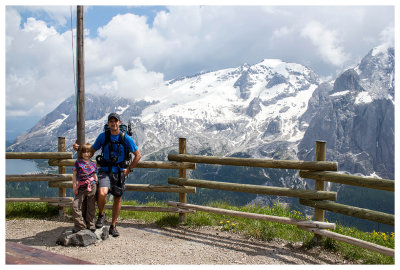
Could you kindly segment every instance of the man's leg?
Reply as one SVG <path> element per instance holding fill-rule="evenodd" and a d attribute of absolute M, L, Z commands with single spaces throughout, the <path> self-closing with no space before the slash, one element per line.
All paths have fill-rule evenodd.
<path fill-rule="evenodd" d="M 98 190 L 98 198 L 97 203 L 99 211 L 99 214 L 104 214 L 104 208 L 106 204 L 107 200 L 108 188 L 106 187 L 99 187 Z"/>
<path fill-rule="evenodd" d="M 118 197 L 117 196 L 113 196 L 113 204 L 112 219 L 112 223 L 109 230 L 109 234 L 113 236 L 114 237 L 118 237 L 119 235 L 119 233 L 116 228 L 116 223 L 119 216 L 120 211 L 121 207 L 121 203 L 122 195 Z M 119 177 L 118 177 L 118 175 L 114 176 L 117 177 L 122 181 L 120 183 L 121 186 L 118 185 L 117 187 L 121 188 L 123 191 L 125 188 L 125 177 L 121 174 L 123 174 L 121 170 Z M 117 183 L 112 183 L 115 184 Z"/>
<path fill-rule="evenodd" d="M 100 228 L 104 226 L 105 219 L 105 215 L 104 210 L 106 204 L 108 191 L 110 186 L 110 180 L 108 174 L 104 172 L 99 172 L 98 175 L 98 179 L 99 183 L 98 184 L 97 203 L 99 211 L 98 220 L 97 218 L 96 225 L 95 223 L 96 228 Z"/>
<path fill-rule="evenodd" d="M 114 197 L 113 200 L 114 200 L 113 204 L 112 219 L 112 223 L 110 226 L 109 230 L 109 234 L 113 236 L 114 237 L 118 237 L 119 235 L 119 233 L 116 228 L 116 223 L 120 212 L 121 206 L 121 198 L 123 197 Z"/>
<path fill-rule="evenodd" d="M 118 219 L 121 207 L 121 198 L 123 197 L 113 197 L 114 202 L 113 203 L 112 220 L 112 225 L 115 227 L 117 220 Z"/>

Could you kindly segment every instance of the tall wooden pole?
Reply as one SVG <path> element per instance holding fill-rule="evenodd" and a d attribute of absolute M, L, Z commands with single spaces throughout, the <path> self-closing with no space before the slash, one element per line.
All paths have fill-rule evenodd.
<path fill-rule="evenodd" d="M 84 144 L 85 142 L 85 98 L 84 75 L 84 6 L 77 6 L 77 97 L 76 95 L 77 101 L 77 141 L 79 145 Z"/>

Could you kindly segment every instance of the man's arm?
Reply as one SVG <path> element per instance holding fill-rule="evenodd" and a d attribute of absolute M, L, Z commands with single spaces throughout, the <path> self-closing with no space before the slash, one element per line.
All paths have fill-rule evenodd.
<path fill-rule="evenodd" d="M 133 152 L 134 156 L 135 156 L 132 162 L 129 167 L 130 170 L 133 170 L 137 165 L 141 158 L 141 154 L 140 154 L 139 150 L 135 150 L 137 151 Z"/>
<path fill-rule="evenodd" d="M 136 167 L 141 158 L 141 154 L 140 154 L 139 150 L 135 150 L 137 151 L 133 152 L 134 158 L 133 160 L 127 169 L 125 169 L 124 174 L 127 177 L 132 170 Z"/>

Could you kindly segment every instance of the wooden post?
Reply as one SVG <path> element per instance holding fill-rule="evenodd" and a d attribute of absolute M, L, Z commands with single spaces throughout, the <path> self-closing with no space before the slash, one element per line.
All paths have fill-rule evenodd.
<path fill-rule="evenodd" d="M 84 6 L 77 6 L 77 91 L 76 96 L 77 102 L 76 100 L 77 110 L 77 143 L 80 145 L 85 143 L 85 94 L 84 71 Z"/>
<path fill-rule="evenodd" d="M 179 154 L 186 154 L 186 138 L 179 138 Z M 187 193 L 179 193 L 179 202 L 183 203 L 187 203 Z M 187 214 L 185 213 L 180 213 L 179 215 L 179 219 L 180 223 L 186 224 L 187 220 Z M 186 178 L 186 169 L 179 169 L 179 177 L 182 178 Z"/>
<path fill-rule="evenodd" d="M 66 151 L 65 138 L 66 137 L 58 137 L 58 152 L 64 152 Z M 59 190 L 59 197 L 66 197 L 66 188 L 60 187 Z M 59 166 L 58 169 L 58 173 L 61 174 L 65 174 L 66 172 L 66 168 L 63 166 Z M 61 206 L 59 208 L 59 214 L 60 216 L 64 216 L 65 212 L 65 207 Z"/>
<path fill-rule="evenodd" d="M 325 161 L 326 159 L 326 142 L 324 141 L 316 141 L 316 161 Z M 324 222 L 324 211 L 323 209 L 315 208 L 314 219 L 316 221 Z M 315 190 L 320 191 L 325 191 L 325 182 L 321 180 L 316 180 L 315 183 Z M 315 234 L 314 239 L 318 245 L 321 243 L 322 239 L 321 235 Z"/>

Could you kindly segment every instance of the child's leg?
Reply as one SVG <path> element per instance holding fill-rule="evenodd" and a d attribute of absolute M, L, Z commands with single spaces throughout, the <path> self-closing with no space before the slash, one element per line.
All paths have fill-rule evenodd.
<path fill-rule="evenodd" d="M 96 229 L 94 222 L 96 210 L 95 201 L 96 203 L 96 192 L 97 186 L 98 185 L 94 184 L 91 191 L 87 193 L 86 214 L 86 225 L 88 229 Z"/>
<path fill-rule="evenodd" d="M 83 192 L 80 190 L 78 190 L 78 194 L 76 195 L 75 196 L 73 203 L 72 209 L 74 222 L 74 228 L 77 230 L 81 230 L 86 228 L 86 226 L 82 216 L 82 204 L 83 200 L 85 197 L 85 192 Z"/>
<path fill-rule="evenodd" d="M 87 191 L 83 191 L 85 192 L 84 195 L 84 199 L 83 197 L 81 208 L 83 220 L 84 223 L 87 224 L 86 218 L 87 214 L 86 211 L 87 213 Z"/>

